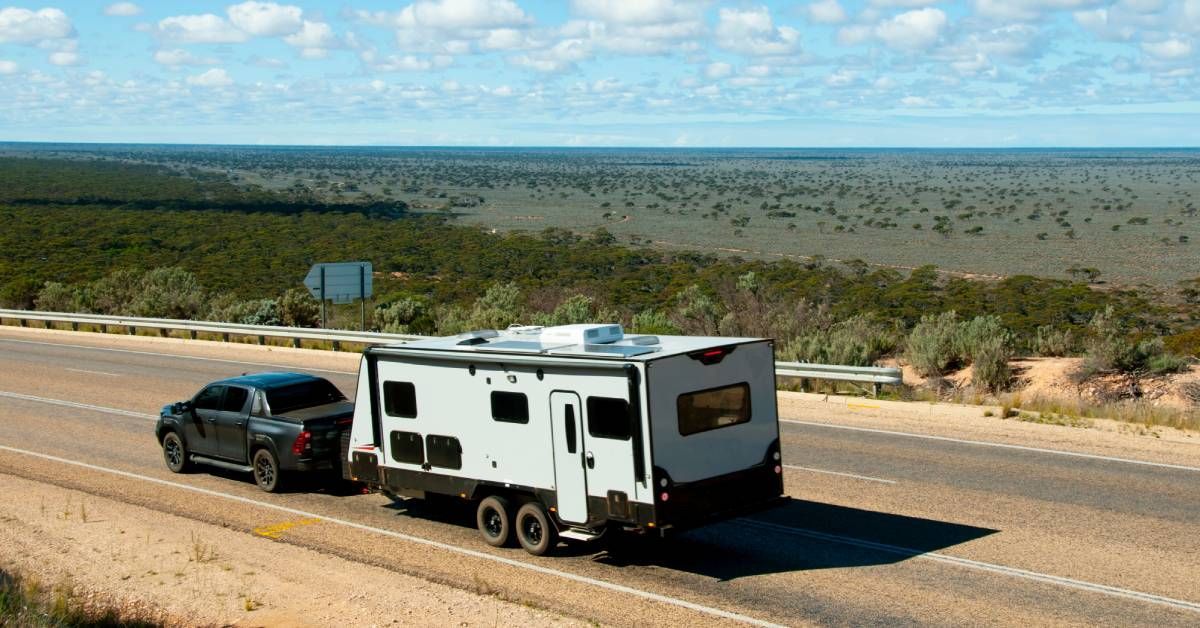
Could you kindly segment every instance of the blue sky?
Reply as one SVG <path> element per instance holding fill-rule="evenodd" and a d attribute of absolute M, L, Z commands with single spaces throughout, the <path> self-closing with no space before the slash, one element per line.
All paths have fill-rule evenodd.
<path fill-rule="evenodd" d="M 42 2 L 9 4 L 0 0 L 0 140 L 45 141 L 397 145 L 706 146 L 1200 146 L 1200 0 L 818 0 L 807 2 L 652 0 L 456 0 L 300 2 Z"/>

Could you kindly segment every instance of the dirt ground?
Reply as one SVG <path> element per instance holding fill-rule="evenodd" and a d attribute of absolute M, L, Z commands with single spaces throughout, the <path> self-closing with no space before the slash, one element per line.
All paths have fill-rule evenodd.
<path fill-rule="evenodd" d="M 275 540 L 294 528 L 317 523 L 297 518 L 257 530 L 251 535 L 79 492 L 0 474 L 0 567 L 36 579 L 46 590 L 73 585 L 81 598 L 103 600 L 114 606 L 158 608 L 176 625 L 297 626 L 351 625 L 458 626 L 482 625 L 582 625 L 578 620 L 324 554 Z"/>

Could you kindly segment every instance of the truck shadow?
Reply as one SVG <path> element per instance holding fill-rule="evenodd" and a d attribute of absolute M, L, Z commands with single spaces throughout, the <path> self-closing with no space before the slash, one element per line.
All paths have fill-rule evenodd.
<path fill-rule="evenodd" d="M 706 576 L 725 581 L 748 576 L 786 572 L 893 564 L 928 553 L 942 550 L 996 533 L 993 529 L 788 498 L 775 508 L 690 531 L 663 542 L 618 537 L 594 560 L 611 565 L 652 565 Z"/>

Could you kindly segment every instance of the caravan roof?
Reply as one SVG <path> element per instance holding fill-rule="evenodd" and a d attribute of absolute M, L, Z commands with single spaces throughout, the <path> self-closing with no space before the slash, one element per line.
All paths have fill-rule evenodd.
<path fill-rule="evenodd" d="M 763 340 L 758 338 L 650 335 L 625 335 L 619 324 L 571 325 L 548 327 L 527 326 L 515 327 L 504 330 L 480 330 L 454 336 L 431 338 L 383 348 L 437 352 L 525 355 L 530 356 L 539 355 L 569 358 L 648 361 L 654 359 Z"/>

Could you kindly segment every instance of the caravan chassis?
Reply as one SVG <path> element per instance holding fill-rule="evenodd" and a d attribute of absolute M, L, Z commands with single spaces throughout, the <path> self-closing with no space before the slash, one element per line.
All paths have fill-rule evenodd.
<path fill-rule="evenodd" d="M 526 503 L 539 504 L 548 515 L 554 533 L 580 540 L 596 538 L 613 527 L 645 533 L 665 535 L 712 521 L 762 509 L 777 503 L 783 493 L 779 435 L 764 452 L 758 465 L 733 472 L 688 483 L 674 484 L 665 470 L 655 466 L 647 473 L 645 468 L 645 450 L 653 451 L 652 434 L 643 432 L 640 397 L 645 389 L 648 409 L 651 388 L 642 384 L 639 369 L 629 362 L 608 362 L 602 365 L 573 362 L 569 366 L 580 368 L 620 368 L 628 382 L 630 420 L 635 427 L 632 431 L 634 474 L 644 478 L 655 496 L 652 504 L 629 500 L 624 493 L 609 492 L 608 498 L 587 495 L 588 520 L 585 526 L 563 522 L 557 515 L 557 490 L 437 473 L 426 464 L 421 470 L 401 469 L 379 464 L 376 446 L 364 451 L 350 451 L 347 438 L 344 473 L 350 479 L 363 482 L 371 489 L 396 497 L 429 498 L 433 496 L 446 496 L 476 503 L 497 496 L 511 505 L 510 515 Z M 364 354 L 364 367 L 367 371 L 374 443 L 384 442 L 378 368 L 381 351 L 369 348 Z M 469 355 L 446 352 L 429 352 L 416 357 L 421 360 L 444 360 L 474 364 L 487 363 L 532 365 L 538 362 L 527 357 L 505 354 Z M 664 502 L 659 497 L 660 486 L 670 486 L 670 502 Z M 643 362 L 648 379 L 652 361 Z"/>

